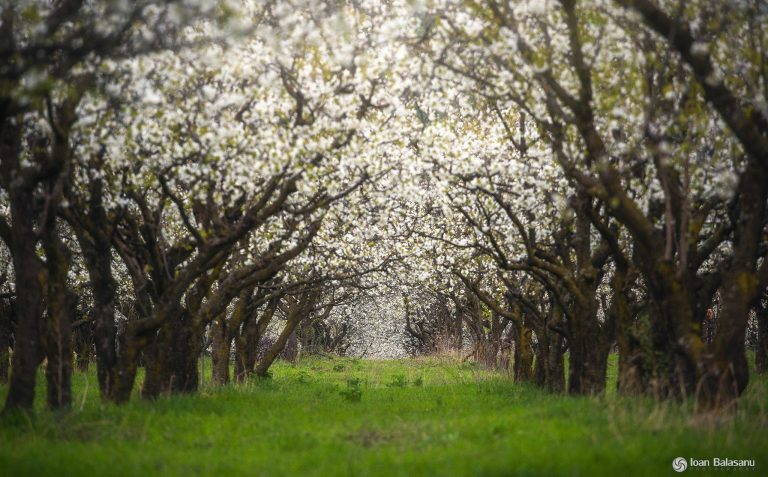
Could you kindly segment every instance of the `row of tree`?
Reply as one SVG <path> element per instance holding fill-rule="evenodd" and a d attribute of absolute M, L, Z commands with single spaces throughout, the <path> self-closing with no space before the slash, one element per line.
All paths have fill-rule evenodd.
<path fill-rule="evenodd" d="M 758 369 L 766 369 L 768 269 L 768 68 L 766 62 L 768 12 L 761 2 L 458 0 L 366 2 L 327 1 L 39 1 L 2 5 L 0 29 L 0 231 L 7 263 L 0 341 L 12 331 L 13 353 L 6 409 L 32 407 L 37 369 L 45 359 L 50 407 L 69 404 L 73 349 L 89 355 L 83 330 L 91 330 L 102 397 L 122 403 L 131 396 L 139 366 L 145 366 L 143 397 L 198 388 L 198 358 L 210 349 L 216 383 L 230 381 L 230 358 L 235 357 L 235 379 L 264 374 L 284 347 L 296 339 L 307 350 L 361 350 L 373 335 L 360 329 L 389 330 L 370 309 L 379 302 L 405 316 L 406 347 L 412 354 L 470 347 L 471 357 L 488 366 L 512 367 L 517 379 L 576 394 L 598 394 L 605 388 L 608 353 L 618 348 L 621 391 L 667 398 L 695 396 L 704 408 L 730 406 L 748 385 L 745 337 L 750 319 L 758 324 Z M 275 342 L 258 357 L 256 350 L 275 318 L 282 318 Z"/>
<path fill-rule="evenodd" d="M 83 362 L 94 351 L 101 397 L 119 403 L 131 398 L 139 365 L 145 369 L 141 392 L 148 399 L 166 392 L 191 392 L 199 387 L 198 359 L 210 346 L 216 383 L 229 381 L 230 348 L 236 348 L 235 377 L 265 374 L 299 324 L 327 314 L 331 308 L 349 298 L 335 290 L 342 285 L 363 287 L 362 278 L 388 262 L 357 241 L 345 216 L 366 216 L 368 209 L 355 206 L 354 195 L 378 172 L 363 161 L 378 150 L 366 118 L 380 111 L 376 69 L 357 75 L 340 56 L 350 43 L 342 36 L 329 43 L 316 35 L 339 26 L 335 19 L 355 12 L 331 5 L 317 18 L 309 8 L 285 10 L 269 3 L 147 1 L 135 2 L 3 2 L 0 53 L 1 181 L 4 207 L 0 231 L 12 272 L 2 316 L 2 358 L 7 364 L 9 342 L 14 346 L 5 410 L 32 407 L 38 367 L 45 361 L 49 407 L 69 406 L 74 346 Z M 282 331 L 257 363 L 255 350 L 275 316 L 283 317 Z M 296 34 L 291 40 L 274 36 L 292 27 Z M 361 36 L 353 46 L 361 49 L 372 39 Z M 295 26 L 311 21 L 312 28 L 302 32 Z"/>
<path fill-rule="evenodd" d="M 729 405 L 749 383 L 744 339 L 750 318 L 759 326 L 758 369 L 765 371 L 767 291 L 768 110 L 765 96 L 768 72 L 765 66 L 767 13 L 762 2 L 654 2 L 650 1 L 582 2 L 563 0 L 544 5 L 539 2 L 438 2 L 424 20 L 426 32 L 415 47 L 432 57 L 437 75 L 450 80 L 466 99 L 433 106 L 430 126 L 462 146 L 451 161 L 442 161 L 434 147 L 424 153 L 432 183 L 445 194 L 412 214 L 413 233 L 451 260 L 437 260 L 438 268 L 450 273 L 485 306 L 486 331 L 493 334 L 500 319 L 514 324 L 518 347 L 527 348 L 528 333 L 534 333 L 541 362 L 562 352 L 562 344 L 551 340 L 553 332 L 565 338 L 569 356 L 568 392 L 579 394 L 599 393 L 605 388 L 607 355 L 614 344 L 619 348 L 620 390 L 664 397 L 695 397 L 704 408 Z"/>

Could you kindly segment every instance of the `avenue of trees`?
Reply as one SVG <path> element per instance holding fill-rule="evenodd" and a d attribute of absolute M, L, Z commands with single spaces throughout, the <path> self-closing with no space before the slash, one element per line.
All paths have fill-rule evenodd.
<path fill-rule="evenodd" d="M 32 408 L 38 369 L 44 369 L 49 407 L 70 406 L 72 370 L 95 365 L 102 399 L 122 403 L 139 387 L 142 398 L 199 389 L 201 357 L 210 357 L 214 384 L 266 376 L 279 355 L 294 360 L 298 352 L 388 356 L 452 352 L 556 393 L 599 394 L 605 390 L 608 354 L 618 353 L 618 392 L 668 399 L 694 398 L 701 409 L 731 408 L 748 385 L 751 372 L 768 372 L 768 5 L 764 1 L 592 0 L 386 0 L 140 0 L 0 0 L 0 383 L 8 383 L 5 411 Z"/>

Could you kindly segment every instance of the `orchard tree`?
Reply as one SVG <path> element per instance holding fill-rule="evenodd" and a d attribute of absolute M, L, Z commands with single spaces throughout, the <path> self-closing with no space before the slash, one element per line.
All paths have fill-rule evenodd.
<path fill-rule="evenodd" d="M 0 6 L 0 167 L 0 181 L 9 206 L 0 222 L 0 235 L 13 256 L 15 288 L 25 291 L 16 300 L 17 325 L 11 378 L 5 409 L 30 408 L 33 402 L 36 370 L 44 355 L 48 360 L 49 406 L 66 407 L 70 402 L 69 375 L 71 371 L 70 328 L 74 297 L 65 280 L 72 256 L 57 227 L 58 208 L 64 203 L 64 193 L 70 184 L 74 167 L 71 137 L 80 117 L 78 108 L 84 96 L 99 85 L 98 70 L 109 59 L 135 57 L 147 52 L 183 46 L 178 34 L 192 18 L 217 17 L 221 12 L 218 2 L 150 1 L 127 2 L 119 1 L 89 2 L 63 0 L 59 1 L 2 2 Z M 46 320 L 42 320 L 45 301 L 47 307 Z"/>
<path fill-rule="evenodd" d="M 576 260 L 583 278 L 588 257 L 607 246 L 619 274 L 627 275 L 636 266 L 652 308 L 651 344 L 641 368 L 651 375 L 643 378 L 657 394 L 697 394 L 706 407 L 726 404 L 743 390 L 748 379 L 743 340 L 747 317 L 757 292 L 757 268 L 766 222 L 765 151 L 760 149 L 765 141 L 764 94 L 753 86 L 764 83 L 764 70 L 753 60 L 764 47 L 764 18 L 747 5 L 728 6 L 728 19 L 703 2 L 692 4 L 672 15 L 650 2 L 624 2 L 630 9 L 606 2 L 591 4 L 576 1 L 503 3 L 489 2 L 445 2 L 436 9 L 434 56 L 446 76 L 477 90 L 501 113 L 499 119 L 509 131 L 514 144 L 517 119 L 523 114 L 546 145 L 573 190 L 572 208 L 581 234 Z M 723 312 L 711 347 L 702 342 L 700 326 L 717 290 L 721 290 Z M 631 237 L 631 247 L 621 247 L 623 230 Z M 586 239 L 596 232 L 602 238 L 591 247 Z"/>
<path fill-rule="evenodd" d="M 206 327 L 213 322 L 217 356 L 223 356 L 236 331 L 247 325 L 244 310 L 278 298 L 274 290 L 255 299 L 256 305 L 247 302 L 279 281 L 282 270 L 314 241 L 327 221 L 336 233 L 368 232 L 346 212 L 332 211 L 335 206 L 355 207 L 346 201 L 368 181 L 379 179 L 386 157 L 396 149 L 393 132 L 377 127 L 382 122 L 398 123 L 400 97 L 386 59 L 400 55 L 396 50 L 371 55 L 373 45 L 381 45 L 389 17 L 378 15 L 378 6 L 352 6 L 321 2 L 299 8 L 271 8 L 255 3 L 245 11 L 253 17 L 253 32 L 222 43 L 209 41 L 211 25 L 203 23 L 185 32 L 189 42 L 200 46 L 105 64 L 104 71 L 114 80 L 109 89 L 115 104 L 97 97 L 86 105 L 97 133 L 86 132 L 77 152 L 82 161 L 70 203 L 79 203 L 65 214 L 77 229 L 93 283 L 104 284 L 94 308 L 101 318 L 97 341 L 102 395 L 121 402 L 129 398 L 141 353 L 148 367 L 142 393 L 149 398 L 167 391 L 189 391 L 197 388 L 196 364 Z M 118 334 L 112 317 L 114 304 L 109 265 L 100 258 L 115 250 L 130 277 L 137 316 Z M 291 291 L 279 296 L 278 308 L 293 299 L 310 304 L 289 307 L 302 318 L 317 300 L 314 290 L 296 294 Z M 330 263 L 322 278 L 349 275 L 339 263 Z M 343 241 L 322 237 L 326 247 L 341 246 Z M 238 303 L 229 318 L 221 318 L 235 299 Z M 217 370 L 224 369 L 224 359 L 217 359 Z M 226 381 L 226 376 L 217 371 L 217 380 Z M 295 284 L 283 277 L 283 286 Z"/>

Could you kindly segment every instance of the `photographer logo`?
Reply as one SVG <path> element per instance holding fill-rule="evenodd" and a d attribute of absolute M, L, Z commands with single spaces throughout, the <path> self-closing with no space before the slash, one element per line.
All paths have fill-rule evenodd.
<path fill-rule="evenodd" d="M 688 466 L 688 464 L 685 458 L 681 457 L 676 457 L 672 462 L 672 467 L 674 471 L 679 472 L 677 473 L 682 472 L 686 470 Z"/>

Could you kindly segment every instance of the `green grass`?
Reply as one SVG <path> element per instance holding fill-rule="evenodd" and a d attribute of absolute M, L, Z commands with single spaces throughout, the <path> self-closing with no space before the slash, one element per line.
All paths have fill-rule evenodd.
<path fill-rule="evenodd" d="M 47 412 L 42 402 L 35 415 L 0 426 L 0 476 L 165 475 L 329 476 L 358 475 L 406 476 L 503 475 L 586 475 L 653 476 L 674 475 L 670 461 L 677 456 L 711 459 L 717 457 L 758 459 L 755 475 L 768 475 L 768 381 L 754 379 L 737 414 L 724 418 L 695 417 L 687 404 L 658 404 L 646 400 L 621 398 L 612 393 L 600 398 L 578 398 L 550 395 L 534 388 L 513 384 L 507 376 L 480 371 L 470 364 L 437 358 L 393 361 L 314 358 L 293 366 L 280 362 L 273 367 L 274 378 L 214 389 L 206 386 L 198 395 L 163 398 L 153 403 L 135 399 L 121 408 L 99 402 L 94 374 L 75 376 L 75 407 L 67 415 Z M 708 471 L 688 469 L 687 474 L 706 475 Z M 0 388 L 0 399 L 7 389 Z"/>

